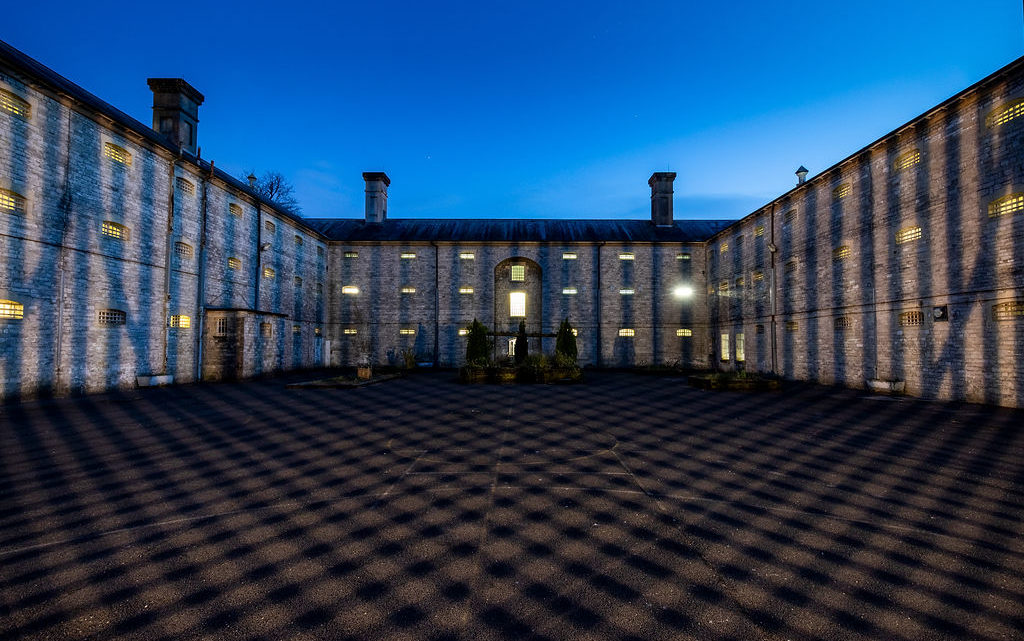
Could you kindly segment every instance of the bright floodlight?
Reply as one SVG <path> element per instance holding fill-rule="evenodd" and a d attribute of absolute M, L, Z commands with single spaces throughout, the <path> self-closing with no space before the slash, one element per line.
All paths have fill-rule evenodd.
<path fill-rule="evenodd" d="M 677 286 L 674 290 L 674 295 L 679 298 L 690 298 L 694 295 L 694 290 L 692 286 L 686 285 Z"/>

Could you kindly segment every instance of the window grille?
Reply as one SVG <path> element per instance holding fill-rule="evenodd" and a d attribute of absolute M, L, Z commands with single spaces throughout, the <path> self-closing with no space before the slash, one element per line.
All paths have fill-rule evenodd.
<path fill-rule="evenodd" d="M 130 167 L 132 163 L 132 156 L 127 150 L 117 145 L 110 143 L 105 143 L 104 148 L 104 155 L 119 164 L 126 167 Z"/>
<path fill-rule="evenodd" d="M 622 295 L 633 295 L 635 294 L 635 290 L 631 288 L 624 288 L 619 290 L 619 294 Z"/>
<path fill-rule="evenodd" d="M 408 260 L 416 258 L 416 254 L 412 252 L 404 252 L 400 254 L 400 258 Z"/>
<path fill-rule="evenodd" d="M 763 282 L 764 278 L 764 271 L 756 270 L 752 274 L 752 281 L 756 283 Z"/>
<path fill-rule="evenodd" d="M 193 248 L 186 243 L 179 241 L 175 243 L 175 254 L 181 258 L 189 259 L 193 257 Z"/>
<path fill-rule="evenodd" d="M 988 207 L 988 213 L 989 217 L 997 217 L 1017 212 L 1024 210 L 1024 193 L 1015 193 L 991 202 Z"/>
<path fill-rule="evenodd" d="M 758 225 L 755 227 L 755 231 L 754 233 L 755 237 L 763 237 L 765 233 L 765 227 L 762 223 L 762 225 Z"/>
<path fill-rule="evenodd" d="M 416 330 L 411 328 L 402 328 L 398 331 L 400 335 L 414 335 L 416 334 Z"/>
<path fill-rule="evenodd" d="M 344 258 L 353 259 L 358 258 L 358 254 L 359 255 L 357 251 L 348 251 L 344 252 Z"/>
<path fill-rule="evenodd" d="M 719 284 L 718 291 L 720 295 L 727 295 L 730 289 L 730 285 L 728 281 L 721 281 Z"/>
<path fill-rule="evenodd" d="M 995 304 L 992 308 L 993 320 L 998 321 L 1005 321 L 1016 320 L 1024 318 L 1024 300 L 1013 301 Z"/>
<path fill-rule="evenodd" d="M 735 336 L 735 362 L 745 362 L 745 337 L 743 333 L 737 333 Z"/>
<path fill-rule="evenodd" d="M 26 212 L 26 202 L 25 198 L 16 192 L 4 189 L 0 189 L 0 210 L 15 214 L 24 215 Z"/>
<path fill-rule="evenodd" d="M 841 316 L 834 318 L 834 330 L 845 330 L 851 328 L 851 322 L 849 316 Z"/>
<path fill-rule="evenodd" d="M 525 265 L 511 265 L 511 281 L 516 282 L 521 282 L 525 280 Z"/>
<path fill-rule="evenodd" d="M 170 327 L 175 328 L 179 328 L 183 329 L 190 328 L 191 324 L 191 320 L 189 316 L 185 315 L 172 315 L 170 319 Z"/>
<path fill-rule="evenodd" d="M 986 119 L 986 123 L 988 127 L 992 127 L 1002 125 L 1024 114 L 1024 98 L 998 107 L 990 113 Z"/>
<path fill-rule="evenodd" d="M 359 288 L 356 286 L 342 286 L 342 294 L 347 295 L 355 295 L 359 294 Z"/>
<path fill-rule="evenodd" d="M 241 260 L 237 258 L 233 257 L 229 257 L 227 262 L 228 268 L 232 270 L 236 270 L 241 269 Z"/>
<path fill-rule="evenodd" d="M 401 287 L 401 293 L 404 294 L 415 294 L 416 292 L 416 288 L 411 286 Z"/>
<path fill-rule="evenodd" d="M 300 335 L 301 333 L 301 326 L 297 324 L 296 324 L 292 326 L 293 335 Z"/>
<path fill-rule="evenodd" d="M 216 325 L 215 334 L 220 336 L 229 335 L 234 333 L 234 326 L 233 319 L 227 318 L 217 318 Z"/>
<path fill-rule="evenodd" d="M 723 361 L 730 361 L 730 335 L 727 333 L 722 333 L 720 336 L 720 345 L 721 349 L 720 358 Z"/>
<path fill-rule="evenodd" d="M 787 321 L 785 324 L 785 329 L 790 332 L 794 332 L 798 331 L 799 327 L 799 323 L 796 321 Z"/>
<path fill-rule="evenodd" d="M 176 183 L 179 190 L 183 193 L 190 196 L 195 196 L 195 185 L 191 182 L 184 178 L 180 177 L 176 177 Z"/>
<path fill-rule="evenodd" d="M 633 253 L 629 252 L 624 252 L 619 254 L 619 256 L 618 256 L 620 260 L 627 260 L 631 261 L 635 259 L 635 257 Z"/>
<path fill-rule="evenodd" d="M 263 275 L 265 278 L 272 279 L 274 278 L 276 274 L 275 270 L 269 267 L 265 267 L 263 270 Z"/>
<path fill-rule="evenodd" d="M 685 261 L 691 260 L 691 256 L 690 253 L 679 253 L 675 256 L 677 260 L 687 260 Z"/>
<path fill-rule="evenodd" d="M 126 312 L 121 310 L 113 309 L 105 309 L 98 312 L 98 324 L 102 326 L 111 326 L 126 325 Z"/>
<path fill-rule="evenodd" d="M 565 295 L 576 295 L 578 292 L 577 288 L 573 287 L 562 288 L 562 294 Z"/>
<path fill-rule="evenodd" d="M 834 200 L 839 200 L 844 198 L 848 196 L 851 191 L 851 187 L 850 183 L 843 183 L 833 189 L 832 195 Z"/>
<path fill-rule="evenodd" d="M 618 331 L 618 337 L 635 337 L 635 329 L 631 328 L 620 328 Z"/>
<path fill-rule="evenodd" d="M 840 246 L 833 250 L 832 254 L 833 260 L 837 261 L 841 261 L 850 257 L 851 253 L 852 253 L 850 247 L 843 245 L 845 246 Z"/>
<path fill-rule="evenodd" d="M 923 324 L 924 320 L 924 314 L 920 311 L 907 311 L 899 314 L 899 326 L 918 326 Z"/>
<path fill-rule="evenodd" d="M 526 292 L 510 292 L 510 317 L 526 317 Z"/>
<path fill-rule="evenodd" d="M 794 221 L 797 213 L 796 208 L 789 210 L 785 212 L 783 216 L 783 220 L 784 224 L 788 224 Z"/>
<path fill-rule="evenodd" d="M 31 107 L 30 103 L 13 93 L 0 88 L 0 110 L 27 120 L 31 119 Z"/>
<path fill-rule="evenodd" d="M 460 287 L 459 290 L 459 294 L 473 294 L 474 292 L 474 288 L 470 287 Z"/>
<path fill-rule="evenodd" d="M 692 329 L 686 328 L 681 328 L 676 330 L 676 337 L 692 337 Z"/>
<path fill-rule="evenodd" d="M 459 255 L 460 260 L 475 260 L 475 254 L 471 252 L 461 252 Z"/>
<path fill-rule="evenodd" d="M 922 237 L 922 228 L 919 226 L 912 226 L 903 228 L 897 231 L 895 237 L 896 244 L 903 244 L 917 240 Z"/>
<path fill-rule="evenodd" d="M 562 257 L 563 260 L 577 260 L 578 256 L 576 252 L 563 252 Z"/>
<path fill-rule="evenodd" d="M 921 159 L 921 154 L 919 150 L 913 149 L 902 154 L 897 157 L 894 162 L 894 167 L 895 171 L 899 171 L 920 163 Z"/>
<path fill-rule="evenodd" d="M 721 253 L 725 253 L 727 252 L 729 248 L 729 243 L 726 241 L 724 241 L 720 243 L 719 248 L 719 252 Z"/>
<path fill-rule="evenodd" d="M 237 218 L 243 218 L 243 210 L 241 206 L 235 203 L 229 203 L 229 214 Z"/>
<path fill-rule="evenodd" d="M 4 300 L 0 299 L 0 319 L 13 319 L 18 320 L 24 318 L 24 308 L 23 304 L 12 300 Z"/>
<path fill-rule="evenodd" d="M 342 332 L 346 335 L 356 335 L 358 332 L 358 330 L 354 328 L 345 328 Z"/>
<path fill-rule="evenodd" d="M 128 228 L 118 223 L 110 221 L 103 221 L 101 229 L 101 233 L 105 236 L 123 241 L 128 241 L 130 234 Z"/>

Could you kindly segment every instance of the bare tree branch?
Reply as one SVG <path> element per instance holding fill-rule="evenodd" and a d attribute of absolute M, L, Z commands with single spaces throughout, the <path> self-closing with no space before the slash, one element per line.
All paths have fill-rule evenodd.
<path fill-rule="evenodd" d="M 301 207 L 294 193 L 294 186 L 286 179 L 282 173 L 274 171 L 266 171 L 256 181 L 254 189 L 259 195 L 274 202 L 287 212 L 297 215 L 301 215 Z M 244 172 L 240 179 L 248 185 L 248 175 L 255 175 L 254 171 Z"/>

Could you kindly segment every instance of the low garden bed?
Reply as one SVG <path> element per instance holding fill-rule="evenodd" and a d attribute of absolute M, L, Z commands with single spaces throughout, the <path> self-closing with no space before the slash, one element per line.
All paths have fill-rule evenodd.
<path fill-rule="evenodd" d="M 714 390 L 739 391 L 769 391 L 782 389 L 782 381 L 777 378 L 742 372 L 714 372 L 710 373 L 692 375 L 688 377 L 688 384 L 699 389 Z"/>
<path fill-rule="evenodd" d="M 402 377 L 403 373 L 398 372 L 390 373 L 374 373 L 368 378 L 358 376 L 350 376 L 344 375 L 289 384 L 285 386 L 288 389 L 316 389 L 341 388 L 341 389 L 361 387 L 375 384 Z"/>
<path fill-rule="evenodd" d="M 524 365 L 519 367 L 501 366 L 464 366 L 459 369 L 459 380 L 463 383 L 528 384 L 538 383 L 549 384 L 575 383 L 583 381 L 583 371 L 578 367 L 573 368 L 559 367 L 538 368 L 530 365 Z"/>

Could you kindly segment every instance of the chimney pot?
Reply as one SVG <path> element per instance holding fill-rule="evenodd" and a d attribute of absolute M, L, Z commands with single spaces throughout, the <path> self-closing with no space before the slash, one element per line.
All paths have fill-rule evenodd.
<path fill-rule="evenodd" d="M 798 178 L 798 185 L 802 184 L 805 182 L 808 171 L 805 167 L 801 165 L 795 172 Z"/>
<path fill-rule="evenodd" d="M 250 189 L 256 189 L 257 178 L 254 173 L 250 173 L 247 177 Z"/>
<path fill-rule="evenodd" d="M 148 78 L 147 82 L 154 95 L 153 102 L 153 129 L 167 137 L 182 149 L 198 157 L 197 135 L 198 108 L 204 101 L 204 96 L 182 78 Z"/>
<path fill-rule="evenodd" d="M 651 188 L 651 217 L 653 225 L 669 227 L 673 225 L 673 182 L 676 177 L 676 172 L 654 172 L 648 181 Z"/>

